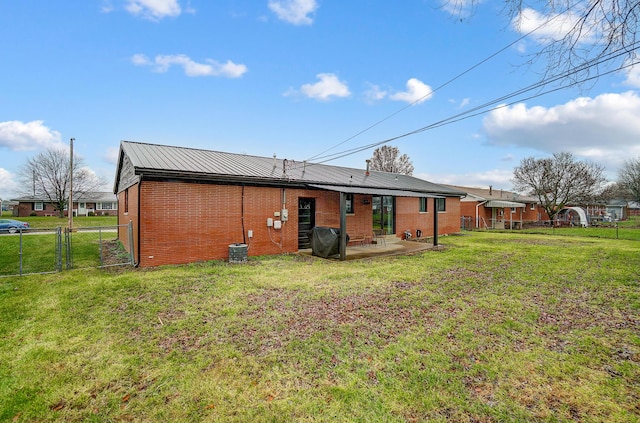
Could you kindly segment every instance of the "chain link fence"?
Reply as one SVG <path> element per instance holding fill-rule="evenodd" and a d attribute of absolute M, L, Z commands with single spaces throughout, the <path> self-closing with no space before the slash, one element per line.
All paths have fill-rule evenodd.
<path fill-rule="evenodd" d="M 64 228 L 20 230 L 13 234 L 0 234 L 0 277 L 9 276 L 52 273 L 64 270 L 83 268 L 102 268 L 116 266 L 134 265 L 133 245 L 123 245 L 118 238 L 118 227 L 125 227 L 129 232 L 128 240 L 132 240 L 132 225 L 128 224 L 102 227 L 79 228 L 71 230 Z"/>

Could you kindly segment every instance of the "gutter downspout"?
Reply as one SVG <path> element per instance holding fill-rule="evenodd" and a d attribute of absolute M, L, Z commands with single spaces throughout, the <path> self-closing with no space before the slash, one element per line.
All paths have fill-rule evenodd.
<path fill-rule="evenodd" d="M 140 178 L 138 184 L 138 193 L 137 204 L 138 202 L 137 209 L 138 207 L 137 216 L 137 232 L 138 247 L 136 252 L 137 258 L 136 267 L 140 266 L 141 250 L 140 246 L 141 236 L 141 224 L 140 226 L 141 218 L 141 187 L 143 180 L 143 176 L 144 175 L 140 174 Z M 132 242 L 134 250 L 136 249 L 135 242 Z"/>
<path fill-rule="evenodd" d="M 480 203 L 476 204 L 476 214 L 475 218 L 476 222 L 476 229 L 480 228 L 479 227 L 479 217 L 478 212 L 479 206 L 484 205 L 489 200 L 486 200 Z"/>

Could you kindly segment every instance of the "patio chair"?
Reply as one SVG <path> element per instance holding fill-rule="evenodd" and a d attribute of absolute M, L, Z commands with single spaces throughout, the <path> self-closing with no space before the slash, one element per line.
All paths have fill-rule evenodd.
<path fill-rule="evenodd" d="M 376 245 L 384 244 L 386 246 L 385 232 L 384 229 L 376 229 L 374 230 L 373 231 L 373 238 L 372 238 Z"/>
<path fill-rule="evenodd" d="M 364 246 L 366 237 L 362 234 L 359 234 L 352 238 L 350 236 L 350 241 L 348 242 L 352 242 L 355 246 L 356 245 Z"/>

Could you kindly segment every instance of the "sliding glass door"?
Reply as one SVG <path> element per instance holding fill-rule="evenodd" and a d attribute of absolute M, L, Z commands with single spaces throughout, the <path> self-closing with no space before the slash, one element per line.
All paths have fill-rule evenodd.
<path fill-rule="evenodd" d="M 392 196 L 373 196 L 372 200 L 373 218 L 373 230 L 376 231 L 384 230 L 384 234 L 395 234 L 394 223 L 394 208 L 395 198 Z"/>

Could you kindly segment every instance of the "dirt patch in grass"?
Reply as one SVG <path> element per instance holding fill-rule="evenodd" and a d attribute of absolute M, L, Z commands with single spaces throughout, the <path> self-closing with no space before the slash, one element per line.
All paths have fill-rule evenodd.
<path fill-rule="evenodd" d="M 413 285 L 403 282 L 397 282 L 388 289 L 380 291 L 370 290 L 364 292 L 345 296 L 334 293 L 316 299 L 310 298 L 308 294 L 298 295 L 297 291 L 273 289 L 247 297 L 250 307 L 239 316 L 241 321 L 254 323 L 232 333 L 232 341 L 240 348 L 251 353 L 265 354 L 294 340 L 305 340 L 320 334 L 330 342 L 337 344 L 346 342 L 355 344 L 370 342 L 385 344 L 394 340 L 408 328 L 417 324 L 432 325 L 431 319 L 425 309 L 410 305 L 402 304 L 398 299 L 398 292 L 411 289 Z"/>
<path fill-rule="evenodd" d="M 114 266 L 126 264 L 130 264 L 130 257 L 129 253 L 125 251 L 120 241 L 116 239 L 115 240 L 103 241 L 102 244 L 102 266 Z"/>

